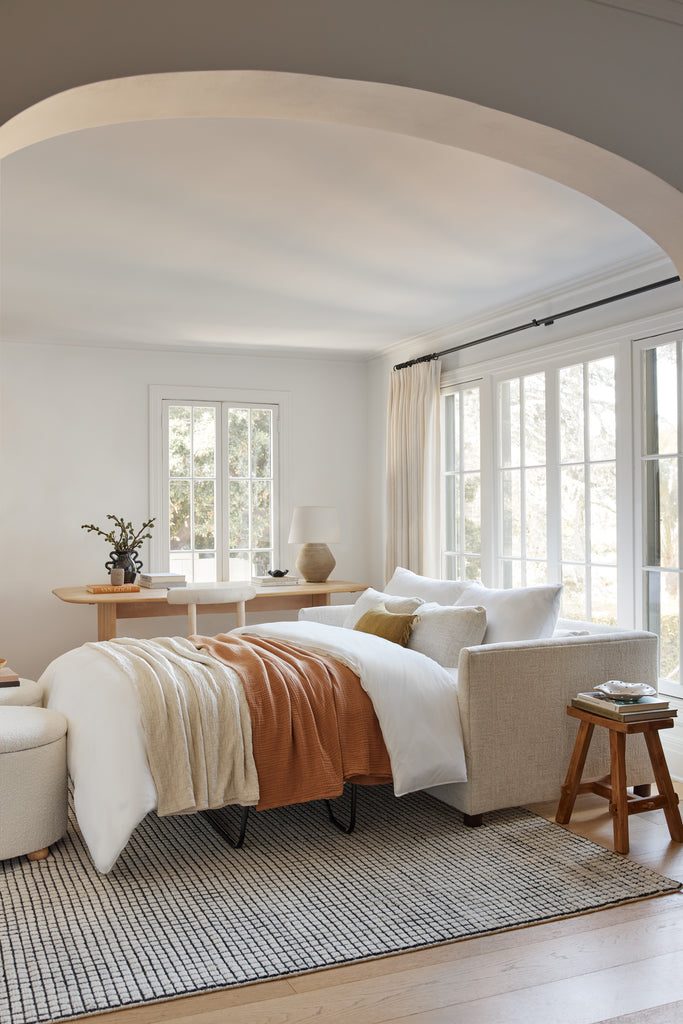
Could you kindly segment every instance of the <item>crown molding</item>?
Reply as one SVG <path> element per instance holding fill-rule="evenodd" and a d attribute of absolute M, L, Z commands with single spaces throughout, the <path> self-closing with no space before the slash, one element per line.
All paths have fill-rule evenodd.
<path fill-rule="evenodd" d="M 515 324 L 558 314 L 566 308 L 571 308 L 654 282 L 658 279 L 677 275 L 677 271 L 670 259 L 661 252 L 644 258 L 623 261 L 602 272 L 578 277 L 559 288 L 547 289 L 532 293 L 515 303 L 494 308 L 487 314 L 462 323 L 452 323 L 402 341 L 386 348 L 377 356 L 371 358 L 390 359 L 397 363 L 427 355 L 442 349 L 464 344 L 474 339 L 508 329 Z"/>

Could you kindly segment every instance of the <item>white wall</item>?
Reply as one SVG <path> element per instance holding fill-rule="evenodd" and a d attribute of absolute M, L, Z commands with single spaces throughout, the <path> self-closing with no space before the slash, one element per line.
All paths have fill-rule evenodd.
<path fill-rule="evenodd" d="M 54 656 L 96 637 L 96 609 L 64 604 L 50 593 L 53 588 L 106 580 L 107 544 L 79 528 L 84 521 L 103 524 L 109 511 L 138 523 L 148 516 L 148 385 L 173 384 L 238 388 L 270 388 L 291 393 L 287 492 L 291 504 L 331 504 L 339 508 L 343 541 L 334 547 L 336 578 L 373 582 L 368 576 L 369 553 L 378 546 L 367 505 L 368 454 L 372 444 L 367 428 L 367 366 L 354 362 L 141 351 L 105 350 L 85 347 L 31 346 L 7 343 L 0 347 L 0 651 L 21 674 L 36 678 Z M 183 618 L 123 621 L 118 631 L 142 637 L 183 632 Z M 200 619 L 202 631 L 215 632 L 230 625 L 209 616 Z M 294 564 L 296 548 L 283 553 Z"/>

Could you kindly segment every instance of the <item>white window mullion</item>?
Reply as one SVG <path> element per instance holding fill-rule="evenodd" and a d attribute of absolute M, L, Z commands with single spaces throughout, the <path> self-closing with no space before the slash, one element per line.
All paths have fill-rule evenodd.
<path fill-rule="evenodd" d="M 546 447 L 547 529 L 548 581 L 552 583 L 560 582 L 562 578 L 561 547 L 562 528 L 561 521 L 561 480 L 560 457 L 559 370 L 546 371 L 545 379 L 546 385 Z"/>

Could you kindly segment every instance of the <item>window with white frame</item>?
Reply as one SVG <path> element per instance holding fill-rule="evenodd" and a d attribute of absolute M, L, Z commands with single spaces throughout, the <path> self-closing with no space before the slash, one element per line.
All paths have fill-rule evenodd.
<path fill-rule="evenodd" d="M 481 562 L 481 455 L 480 432 L 480 388 L 476 385 L 463 387 L 445 396 L 443 402 L 442 435 L 443 479 L 442 496 L 442 565 L 445 578 L 480 579 L 482 571 Z"/>
<path fill-rule="evenodd" d="M 159 419 L 159 430 L 154 430 L 151 449 L 154 507 L 157 517 L 152 556 L 155 566 L 184 573 L 189 581 L 247 580 L 276 566 L 279 547 L 278 443 L 280 410 L 278 403 L 255 403 L 236 400 L 208 400 L 196 395 L 183 398 L 181 388 L 171 397 L 164 397 L 164 389 L 155 388 L 151 397 L 153 425 Z"/>
<path fill-rule="evenodd" d="M 611 623 L 617 622 L 616 358 L 611 354 L 525 373 L 491 378 L 496 429 L 482 420 L 482 434 L 492 438 L 494 468 L 493 502 L 479 503 L 479 495 L 486 486 L 480 466 L 478 438 L 480 422 L 479 389 L 467 408 L 468 390 L 454 390 L 443 397 L 444 440 L 442 524 L 444 572 L 447 576 L 472 577 L 482 564 L 481 549 L 467 539 L 490 535 L 495 557 L 490 560 L 493 586 L 512 587 L 559 581 L 564 583 L 562 616 Z"/>
<path fill-rule="evenodd" d="M 678 686 L 681 682 L 681 633 L 680 624 L 682 591 L 681 522 L 683 475 L 681 464 L 683 457 L 683 412 L 682 407 L 683 337 L 640 350 L 640 385 L 642 390 L 641 457 L 641 478 L 643 517 L 642 595 L 644 627 L 660 635 L 660 677 Z"/>

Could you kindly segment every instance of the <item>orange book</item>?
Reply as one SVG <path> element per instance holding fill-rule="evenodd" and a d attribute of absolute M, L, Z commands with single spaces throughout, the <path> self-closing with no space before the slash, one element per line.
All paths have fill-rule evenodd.
<path fill-rule="evenodd" d="M 91 585 L 87 585 L 86 590 L 89 593 L 96 594 L 119 593 L 131 593 L 140 591 L 140 586 L 136 584 L 124 584 L 119 586 L 115 586 L 110 584 L 95 584 Z"/>

